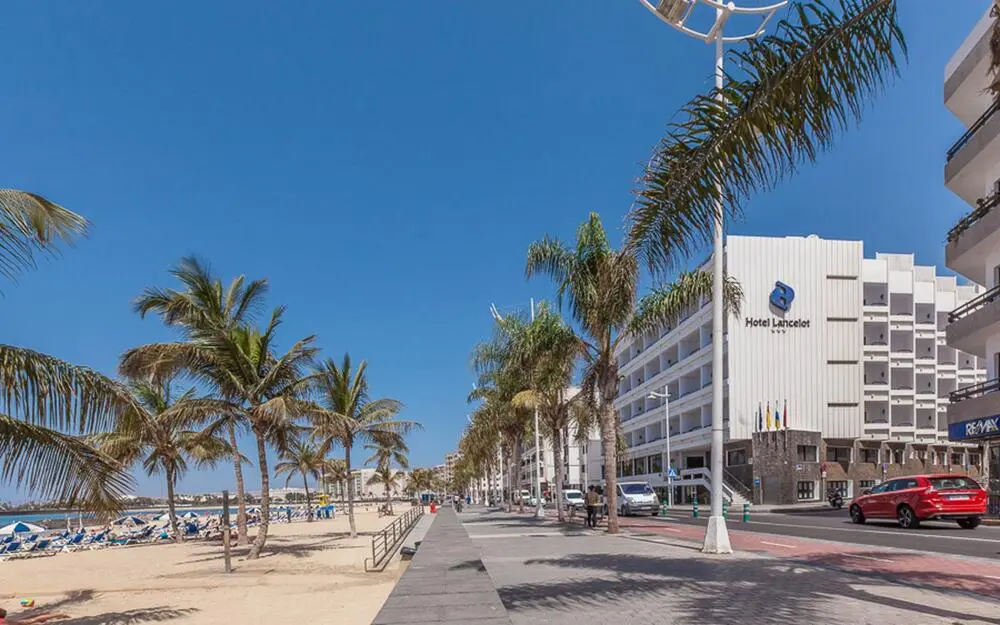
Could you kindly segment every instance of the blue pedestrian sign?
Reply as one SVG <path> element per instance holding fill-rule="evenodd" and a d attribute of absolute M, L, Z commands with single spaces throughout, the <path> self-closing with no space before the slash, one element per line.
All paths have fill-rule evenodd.
<path fill-rule="evenodd" d="M 676 470 L 672 466 L 668 471 L 667 477 L 670 479 L 676 479 L 678 478 L 678 474 Z"/>

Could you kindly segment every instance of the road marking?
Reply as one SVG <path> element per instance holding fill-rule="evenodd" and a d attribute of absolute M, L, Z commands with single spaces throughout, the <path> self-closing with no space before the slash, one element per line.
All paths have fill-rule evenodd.
<path fill-rule="evenodd" d="M 548 532 L 529 532 L 525 533 L 486 534 L 470 534 L 469 539 L 493 539 L 514 538 L 563 536 L 564 537 L 581 536 L 586 534 L 582 532 L 578 533 Z"/>
<path fill-rule="evenodd" d="M 879 558 L 855 554 L 844 553 L 843 556 L 848 557 L 862 559 L 887 563 L 891 563 L 895 561 L 889 559 Z"/>
<path fill-rule="evenodd" d="M 748 525 L 758 525 L 780 527 L 830 531 L 851 532 L 869 534 L 880 534 L 896 536 L 920 536 L 954 540 L 978 542 L 995 543 L 1000 544 L 1000 540 L 996 539 L 968 537 L 949 536 L 936 533 L 922 532 L 890 531 L 851 528 L 831 527 L 820 525 L 807 525 L 778 523 L 755 521 L 751 521 Z"/>
<path fill-rule="evenodd" d="M 765 541 L 760 541 L 762 545 L 763 544 L 781 547 L 793 549 L 797 548 L 795 547 L 797 546 L 784 544 Z"/>

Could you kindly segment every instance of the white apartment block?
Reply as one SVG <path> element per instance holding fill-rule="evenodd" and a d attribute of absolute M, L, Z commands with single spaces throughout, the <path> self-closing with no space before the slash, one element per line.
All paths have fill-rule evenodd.
<path fill-rule="evenodd" d="M 946 266 L 986 289 L 979 296 L 952 311 L 947 329 L 947 344 L 985 361 L 986 379 L 970 384 L 961 383 L 951 394 L 948 410 L 951 440 L 983 443 L 989 459 L 987 464 L 992 514 L 1000 514 L 1000 392 L 1000 304 L 1000 196 L 1000 103 L 986 88 L 996 78 L 989 71 L 991 56 L 990 43 L 995 18 L 990 16 L 991 3 L 984 2 L 984 14 L 945 68 L 944 99 L 946 106 L 968 129 L 946 153 L 944 174 L 946 186 L 968 205 L 969 211 L 947 234 Z"/>
<path fill-rule="evenodd" d="M 824 486 L 836 485 L 849 492 L 903 472 L 912 472 L 916 464 L 954 471 L 979 462 L 977 455 L 947 442 L 946 396 L 961 381 L 975 382 L 983 378 L 982 363 L 974 356 L 944 347 L 944 321 L 950 311 L 975 296 L 976 288 L 957 285 L 954 278 L 938 277 L 933 267 L 914 266 L 912 255 L 880 254 L 865 260 L 861 241 L 834 241 L 811 237 L 727 237 L 726 269 L 743 287 L 744 300 L 740 317 L 729 316 L 726 321 L 724 376 L 724 427 L 727 472 L 723 488 L 730 499 L 775 503 L 821 499 Z M 668 328 L 623 342 L 619 352 L 621 383 L 617 406 L 630 456 L 619 466 L 619 477 L 647 479 L 654 487 L 665 487 L 667 433 L 664 400 L 650 396 L 650 392 L 669 393 L 670 465 L 682 475 L 674 500 L 681 501 L 703 496 L 710 485 L 712 311 L 706 300 Z"/>

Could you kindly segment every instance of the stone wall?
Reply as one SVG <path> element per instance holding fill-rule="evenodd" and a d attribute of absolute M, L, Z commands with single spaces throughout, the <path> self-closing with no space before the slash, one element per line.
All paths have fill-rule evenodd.
<path fill-rule="evenodd" d="M 798 502 L 797 488 L 800 481 L 811 481 L 816 483 L 814 490 L 817 498 L 822 499 L 824 494 L 819 492 L 820 488 L 821 466 L 825 451 L 820 433 L 797 430 L 784 430 L 773 432 L 761 432 L 753 434 L 753 478 L 761 482 L 754 487 L 755 501 L 779 504 L 790 504 Z M 817 456 L 815 461 L 799 460 L 798 455 L 798 446 L 813 446 L 817 448 Z"/>

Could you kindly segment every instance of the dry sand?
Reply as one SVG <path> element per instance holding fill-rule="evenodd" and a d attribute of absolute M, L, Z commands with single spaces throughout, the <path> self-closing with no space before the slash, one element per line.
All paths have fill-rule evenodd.
<path fill-rule="evenodd" d="M 146 623 L 221 625 L 277 623 L 299 625 L 338 623 L 364 625 L 372 621 L 403 570 L 392 566 L 384 573 L 364 573 L 363 559 L 370 554 L 370 533 L 386 526 L 393 517 L 378 518 L 373 508 L 356 513 L 359 538 L 349 539 L 347 516 L 339 511 L 336 519 L 271 525 L 264 553 L 258 561 L 245 561 L 246 547 L 236 548 L 232 574 L 224 574 L 221 543 L 197 542 L 100 549 L 32 559 L 0 562 L 0 607 L 6 607 L 13 619 L 26 614 L 18 605 L 21 599 L 33 598 L 40 610 L 66 612 L 73 618 L 59 622 L 69 625 L 139 625 Z M 407 508 L 398 506 L 397 514 Z"/>

